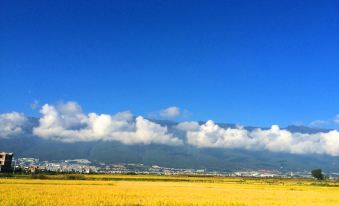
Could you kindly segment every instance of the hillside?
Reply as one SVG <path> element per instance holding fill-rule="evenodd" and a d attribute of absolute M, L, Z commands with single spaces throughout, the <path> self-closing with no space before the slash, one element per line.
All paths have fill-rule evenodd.
<path fill-rule="evenodd" d="M 293 170 L 301 170 L 319 167 L 328 170 L 337 171 L 339 167 L 339 158 L 325 155 L 300 155 L 277 152 L 259 151 L 240 149 L 212 148 L 199 148 L 186 144 L 175 146 L 156 144 L 140 144 L 128 145 L 120 143 L 116 141 L 97 141 L 68 143 L 52 140 L 44 139 L 31 135 L 31 130 L 38 123 L 36 118 L 30 118 L 30 123 L 26 126 L 24 134 L 15 137 L 4 139 L 0 139 L 0 150 L 14 152 L 16 157 L 35 157 L 41 160 L 59 160 L 66 159 L 85 158 L 95 162 L 116 163 L 142 163 L 148 165 L 155 165 L 178 168 L 189 168 L 208 169 L 225 170 L 248 169 L 270 169 Z M 310 128 L 302 126 L 290 126 L 285 129 L 295 132 L 308 133 L 326 132 L 328 130 Z M 176 122 L 160 120 L 151 120 L 168 127 L 169 131 L 175 132 L 173 128 L 177 123 Z M 225 128 L 236 126 L 233 124 L 217 124 Z M 250 130 L 256 127 L 245 127 Z"/>

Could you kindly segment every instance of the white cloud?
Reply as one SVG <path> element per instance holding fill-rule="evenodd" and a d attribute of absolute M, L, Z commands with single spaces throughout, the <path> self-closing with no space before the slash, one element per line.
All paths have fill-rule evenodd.
<path fill-rule="evenodd" d="M 330 122 L 325 120 L 314 120 L 316 121 L 312 121 L 309 125 L 312 127 L 323 127 L 329 125 Z"/>
<path fill-rule="evenodd" d="M 283 152 L 295 154 L 325 154 L 335 156 L 339 156 L 339 133 L 336 129 L 327 133 L 306 134 L 298 133 L 292 133 L 286 130 L 280 129 L 277 125 L 273 125 L 270 129 L 262 130 L 264 129 L 256 129 L 252 131 L 249 131 L 241 127 L 233 128 L 222 128 L 210 120 L 196 128 L 196 123 L 193 122 L 189 123 L 180 123 L 176 128 L 186 131 L 187 142 L 192 145 L 203 148 L 205 147 L 212 148 L 236 148 L 258 150 L 266 150 L 274 152 Z"/>
<path fill-rule="evenodd" d="M 33 133 L 39 137 L 63 141 L 64 142 L 91 141 L 100 140 L 115 140 L 125 144 L 134 144 L 138 143 L 149 144 L 153 143 L 174 145 L 183 144 L 181 140 L 171 134 L 168 133 L 167 128 L 145 119 L 140 116 L 134 119 L 132 114 L 129 112 L 122 112 L 114 115 L 90 113 L 86 115 L 82 112 L 81 108 L 76 102 L 70 102 L 63 104 L 63 103 L 56 106 L 45 104 L 41 110 L 42 116 L 39 121 L 40 122 L 39 126 L 33 129 Z"/>
<path fill-rule="evenodd" d="M 339 114 L 337 114 L 334 120 L 335 125 L 336 124 L 339 124 Z"/>
<path fill-rule="evenodd" d="M 181 116 L 181 113 L 180 108 L 179 108 L 175 106 L 170 106 L 172 107 L 169 107 L 160 111 L 159 114 L 162 117 L 177 117 Z"/>
<path fill-rule="evenodd" d="M 0 114 L 0 138 L 8 138 L 14 135 L 17 135 L 21 133 L 22 132 L 22 128 L 25 124 L 27 121 L 27 119 L 24 114 L 16 112 L 11 112 L 13 113 L 8 113 Z"/>
<path fill-rule="evenodd" d="M 337 124 L 339 124 L 339 114 L 338 114 L 333 118 L 332 118 L 324 120 L 318 120 L 312 121 L 309 125 L 312 127 L 336 127 Z"/>
<path fill-rule="evenodd" d="M 101 140 L 106 141 L 118 141 L 124 144 L 150 144 L 154 143 L 158 144 L 179 145 L 184 142 L 168 131 L 167 127 L 162 126 L 156 123 L 139 116 L 135 118 L 130 111 L 122 112 L 113 115 L 92 113 L 85 114 L 77 103 L 73 102 L 68 102 L 55 105 L 45 104 L 40 111 L 42 115 L 39 121 L 39 125 L 33 129 L 33 134 L 42 138 L 51 139 L 66 142 L 93 141 Z M 201 125 L 197 122 L 182 122 L 175 126 L 175 129 L 182 131 L 185 135 L 187 144 L 202 148 L 235 148 L 253 150 L 265 150 L 273 152 L 284 152 L 294 154 L 323 154 L 335 156 L 339 156 L 339 132 L 335 130 L 327 132 L 313 134 L 295 133 L 282 129 L 275 125 L 268 129 L 255 129 L 250 131 L 240 126 L 233 128 L 222 128 L 210 120 Z M 27 117 L 21 113 L 14 112 L 10 113 L 0 114 L 0 138 L 7 138 L 21 133 L 27 121 Z M 179 114 L 173 111 L 172 115 Z M 339 116 L 337 118 L 339 124 Z"/>

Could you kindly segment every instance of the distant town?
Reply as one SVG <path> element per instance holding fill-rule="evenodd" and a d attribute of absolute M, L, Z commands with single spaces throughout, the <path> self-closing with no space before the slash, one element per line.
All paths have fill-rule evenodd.
<path fill-rule="evenodd" d="M 279 171 L 275 170 L 254 170 L 256 171 L 247 170 L 231 172 L 221 171 L 213 171 L 201 169 L 193 169 L 189 168 L 185 169 L 163 167 L 156 165 L 152 165 L 150 166 L 142 164 L 125 163 L 117 164 L 93 163 L 86 159 L 61 160 L 59 161 L 39 161 L 39 159 L 33 158 L 17 158 L 16 163 L 15 170 L 19 171 L 19 170 L 31 172 L 42 171 L 65 173 L 94 173 L 117 174 L 146 174 L 169 175 L 178 175 L 182 174 L 189 175 L 199 175 L 222 176 L 237 176 L 260 177 L 311 177 L 310 171 L 300 172 L 295 172 L 283 173 Z"/>
<path fill-rule="evenodd" d="M 14 158 L 12 153 L 6 153 L 2 152 L 0 155 L 0 171 L 3 172 L 24 173 L 72 173 L 91 174 L 95 173 L 108 174 L 138 174 L 169 175 L 197 175 L 214 176 L 253 177 L 270 178 L 274 177 L 295 178 L 311 178 L 311 172 L 309 171 L 284 172 L 277 170 L 267 170 L 263 169 L 257 170 L 249 170 L 245 169 L 237 171 L 217 171 L 201 169 L 195 169 L 187 168 L 187 169 L 163 167 L 156 165 L 149 165 L 128 163 L 114 164 L 108 164 L 100 162 L 92 162 L 86 159 L 76 159 L 53 161 L 40 161 L 39 159 L 27 157 Z M 339 173 L 331 173 L 326 175 L 331 179 L 339 179 Z"/>

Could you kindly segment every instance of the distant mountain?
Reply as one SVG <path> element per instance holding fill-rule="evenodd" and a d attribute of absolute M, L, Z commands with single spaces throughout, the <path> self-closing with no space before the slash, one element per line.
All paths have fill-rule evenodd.
<path fill-rule="evenodd" d="M 30 124 L 24 128 L 24 134 L 19 136 L 6 139 L 0 139 L 0 151 L 7 151 L 14 152 L 16 157 L 35 157 L 41 160 L 59 160 L 66 159 L 85 158 L 93 161 L 109 163 L 142 163 L 148 165 L 155 165 L 178 168 L 186 168 L 209 169 L 230 171 L 240 169 L 270 169 L 293 170 L 307 170 L 318 167 L 328 171 L 339 171 L 339 157 L 335 157 L 324 155 L 300 155 L 263 151 L 253 151 L 241 149 L 207 148 L 199 148 L 186 144 L 179 146 L 172 146 L 156 144 L 145 145 L 143 144 L 127 145 L 114 141 L 99 141 L 87 142 L 65 143 L 57 141 L 44 139 L 31 135 L 32 128 L 38 124 L 37 118 L 30 118 Z M 311 128 L 303 126 L 289 126 L 284 128 L 292 132 L 309 133 L 326 132 L 329 130 Z M 170 131 L 174 131 L 173 128 L 178 123 L 172 121 L 158 120 L 151 120 L 168 127 Z M 226 128 L 237 126 L 234 124 L 224 124 L 220 123 L 219 126 Z M 246 127 L 247 129 L 252 130 L 257 127 Z"/>

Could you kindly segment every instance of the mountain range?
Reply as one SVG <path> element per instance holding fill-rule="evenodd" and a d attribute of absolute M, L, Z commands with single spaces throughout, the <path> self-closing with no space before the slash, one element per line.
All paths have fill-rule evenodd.
<path fill-rule="evenodd" d="M 115 163 L 141 163 L 147 165 L 157 165 L 165 167 L 205 169 L 211 170 L 230 171 L 245 169 L 277 169 L 285 171 L 294 171 L 309 170 L 315 168 L 321 168 L 328 171 L 339 171 L 339 157 L 326 155 L 310 154 L 294 154 L 279 152 L 260 151 L 241 149 L 215 148 L 201 148 L 186 144 L 175 146 L 159 144 L 137 144 L 129 145 L 114 141 L 109 141 L 99 140 L 95 141 L 67 143 L 49 139 L 42 138 L 32 135 L 32 128 L 38 125 L 38 118 L 29 117 L 29 123 L 23 128 L 23 133 L 10 138 L 0 138 L 0 151 L 14 152 L 15 157 L 33 157 L 42 160 L 58 160 L 84 158 L 94 162 Z M 304 126 L 296 126 L 294 125 L 283 128 L 291 132 L 313 134 L 321 132 L 327 132 L 330 130 L 324 129 L 312 128 Z M 169 131 L 175 132 L 173 128 L 179 123 L 165 120 L 150 120 L 167 127 Z M 217 123 L 221 128 L 236 128 L 235 124 Z M 244 127 L 248 130 L 253 130 L 258 127 Z M 198 122 L 202 124 L 205 122 Z"/>

